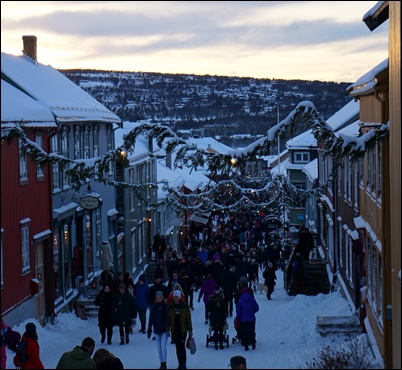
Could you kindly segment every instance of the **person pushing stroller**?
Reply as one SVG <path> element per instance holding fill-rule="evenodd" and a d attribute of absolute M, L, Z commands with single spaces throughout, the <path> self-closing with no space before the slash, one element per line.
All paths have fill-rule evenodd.
<path fill-rule="evenodd" d="M 215 287 L 214 294 L 209 296 L 210 308 L 210 327 L 212 328 L 215 345 L 215 350 L 218 350 L 218 344 L 220 349 L 224 349 L 224 344 L 225 340 L 224 335 L 224 328 L 226 324 L 226 305 L 223 288 L 219 287 Z"/>

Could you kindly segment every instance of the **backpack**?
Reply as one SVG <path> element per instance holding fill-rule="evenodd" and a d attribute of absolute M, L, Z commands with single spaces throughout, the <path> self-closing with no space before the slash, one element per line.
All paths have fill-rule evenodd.
<path fill-rule="evenodd" d="M 17 345 L 16 353 L 13 359 L 13 361 L 14 365 L 18 368 L 20 368 L 22 363 L 26 363 L 28 361 L 28 357 L 26 353 L 27 342 L 25 340 L 21 340 Z"/>

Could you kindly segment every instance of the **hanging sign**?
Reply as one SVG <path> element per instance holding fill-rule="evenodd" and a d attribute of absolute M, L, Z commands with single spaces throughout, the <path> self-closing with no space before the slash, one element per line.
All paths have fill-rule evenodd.
<path fill-rule="evenodd" d="M 80 200 L 80 205 L 82 208 L 91 210 L 92 209 L 98 208 L 99 204 L 99 197 L 97 196 L 89 195 L 85 195 L 87 196 L 83 196 Z"/>

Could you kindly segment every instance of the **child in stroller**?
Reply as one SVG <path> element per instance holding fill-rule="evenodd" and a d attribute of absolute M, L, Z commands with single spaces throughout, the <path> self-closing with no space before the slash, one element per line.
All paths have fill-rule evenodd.
<path fill-rule="evenodd" d="M 217 287 L 215 290 L 213 295 L 209 296 L 210 302 L 209 301 L 210 309 L 209 330 L 209 334 L 207 334 L 206 346 L 208 347 L 209 342 L 213 341 L 215 350 L 219 349 L 224 349 L 225 342 L 228 348 L 229 346 L 229 337 L 226 333 L 228 326 L 226 319 L 226 304 L 223 290 L 221 287 Z M 210 334 L 213 332 L 213 335 Z"/>

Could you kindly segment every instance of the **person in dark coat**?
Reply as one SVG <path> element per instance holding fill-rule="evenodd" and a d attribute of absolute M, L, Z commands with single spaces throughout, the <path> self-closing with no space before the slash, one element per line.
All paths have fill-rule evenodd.
<path fill-rule="evenodd" d="M 252 258 L 249 265 L 248 274 L 248 278 L 251 285 L 252 280 L 253 281 L 258 282 L 259 280 L 259 267 L 255 258 Z M 256 286 L 253 286 L 252 288 L 256 293 Z"/>
<path fill-rule="evenodd" d="M 256 347 L 256 335 L 255 330 L 256 318 L 255 313 L 259 311 L 259 306 L 257 302 L 253 296 L 252 297 L 249 290 L 246 286 L 242 289 L 242 293 L 237 305 L 236 312 L 240 325 L 240 329 L 241 345 L 244 346 L 246 351 L 250 350 L 248 349 L 250 344 L 254 350 Z"/>
<path fill-rule="evenodd" d="M 136 296 L 136 300 L 137 310 L 141 327 L 139 332 L 146 335 L 146 316 L 147 310 L 149 306 L 149 288 L 147 280 L 145 274 L 141 274 L 139 277 L 137 282 L 135 286 Z"/>
<path fill-rule="evenodd" d="M 213 331 L 213 335 L 215 344 L 214 349 L 218 350 L 218 344 L 220 349 L 224 349 L 224 327 L 226 323 L 226 305 L 224 293 L 223 289 L 220 287 L 216 287 L 213 295 L 209 296 L 210 320 L 210 324 Z"/>
<path fill-rule="evenodd" d="M 154 283 L 149 289 L 148 301 L 149 309 L 155 303 L 156 299 L 156 294 L 158 291 L 162 292 L 165 299 L 167 299 L 169 292 L 167 286 L 162 282 L 163 280 L 162 275 L 157 275 L 156 274 Z"/>
<path fill-rule="evenodd" d="M 299 230 L 299 238 L 298 243 L 300 248 L 300 252 L 302 256 L 303 260 L 309 260 L 310 253 L 314 248 L 314 239 L 312 233 L 303 225 L 302 224 Z"/>
<path fill-rule="evenodd" d="M 292 275 L 291 275 L 293 280 L 294 286 L 294 294 L 297 294 L 296 295 L 300 293 L 300 289 L 303 289 L 305 284 L 305 271 L 302 257 L 300 253 L 296 253 L 296 254 L 291 264 Z"/>
<path fill-rule="evenodd" d="M 267 287 L 267 299 L 270 300 L 272 299 L 271 296 L 274 290 L 274 288 L 276 284 L 275 279 L 276 281 L 276 275 L 275 271 L 276 269 L 274 264 L 272 261 L 268 261 L 265 269 L 263 272 L 264 283 Z"/>
<path fill-rule="evenodd" d="M 6 329 L 4 336 L 5 342 L 8 348 L 14 352 L 18 351 L 17 350 L 17 344 L 20 342 L 21 338 L 21 334 L 17 331 L 13 330 L 11 327 L 7 326 Z"/>
<path fill-rule="evenodd" d="M 226 308 L 226 316 L 232 317 L 233 315 L 233 304 L 234 294 L 236 290 L 236 279 L 235 274 L 232 269 L 230 265 L 225 265 L 223 274 L 222 275 L 220 279 L 221 283 L 221 287 L 223 288 L 224 292 Z"/>
<path fill-rule="evenodd" d="M 105 285 L 95 298 L 94 305 L 99 307 L 98 314 L 98 323 L 99 329 L 101 336 L 101 343 L 105 343 L 106 334 L 107 330 L 107 343 L 112 344 L 111 340 L 112 340 L 114 322 L 113 321 L 113 312 L 114 294 L 108 285 Z"/>
<path fill-rule="evenodd" d="M 58 362 L 55 369 L 97 369 L 96 363 L 91 357 L 94 351 L 95 345 L 95 341 L 90 337 L 86 337 L 82 342 L 81 346 L 75 346 L 73 350 L 63 353 Z"/>
<path fill-rule="evenodd" d="M 36 329 L 36 325 L 31 322 L 26 324 L 25 328 L 26 330 L 22 336 L 21 340 L 26 340 L 26 355 L 28 359 L 27 362 L 19 364 L 21 369 L 44 369 L 44 366 L 40 358 L 40 350 L 38 342 L 38 335 Z M 17 364 L 14 362 L 15 366 Z"/>
<path fill-rule="evenodd" d="M 149 317 L 147 333 L 148 340 L 151 337 L 152 331 L 154 332 L 160 364 L 161 364 L 159 369 L 166 369 L 167 353 L 167 338 L 166 327 L 167 305 L 165 301 L 164 293 L 161 291 L 157 291 L 155 294 L 155 300 L 150 310 Z"/>
<path fill-rule="evenodd" d="M 94 354 L 93 358 L 96 363 L 97 367 L 97 369 L 124 369 L 124 366 L 121 360 L 112 353 L 106 349 L 104 348 L 99 348 Z"/>
<path fill-rule="evenodd" d="M 132 319 L 137 317 L 137 313 L 134 298 L 128 292 L 124 283 L 120 283 L 119 288 L 119 293 L 115 295 L 114 300 L 113 307 L 114 317 L 114 321 L 119 327 L 120 338 L 121 340 L 120 345 L 124 345 L 124 333 L 127 345 L 129 342 L 129 336 Z"/>

